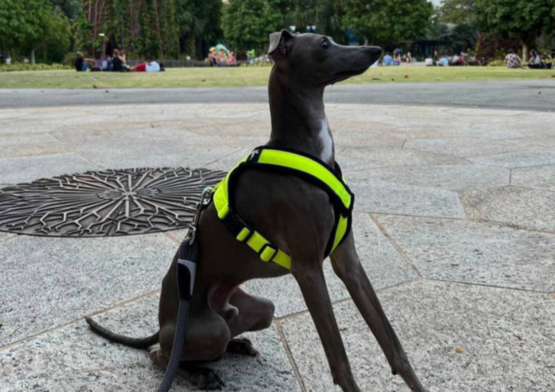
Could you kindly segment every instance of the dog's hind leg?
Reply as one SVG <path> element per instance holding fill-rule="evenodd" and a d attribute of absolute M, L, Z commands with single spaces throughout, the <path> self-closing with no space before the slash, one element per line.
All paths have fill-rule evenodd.
<path fill-rule="evenodd" d="M 273 320 L 275 307 L 271 301 L 265 298 L 253 296 L 246 293 L 240 288 L 237 288 L 231 296 L 229 302 L 234 307 L 238 310 L 238 314 L 228 321 L 228 325 L 230 329 L 232 338 L 245 332 L 262 330 L 270 327 Z M 228 353 L 251 356 L 255 356 L 259 354 L 258 350 L 249 339 L 243 338 L 233 338 L 229 343 L 227 349 Z"/>
<path fill-rule="evenodd" d="M 424 392 L 425 388 L 421 384 L 414 371 L 393 329 L 382 308 L 378 298 L 359 260 L 354 244 L 352 232 L 331 256 L 333 268 L 338 277 L 343 281 L 356 305 L 381 347 L 391 367 L 393 374 L 399 374 L 413 391 Z"/>
<path fill-rule="evenodd" d="M 241 288 L 237 288 L 230 298 L 229 303 L 233 306 L 238 309 L 238 314 L 227 322 L 230 329 L 232 338 L 244 332 L 251 331 L 257 331 L 269 328 L 273 320 L 275 307 L 271 301 L 265 298 L 253 296 L 246 293 Z"/>
<path fill-rule="evenodd" d="M 180 362 L 179 375 L 187 379 L 192 385 L 201 390 L 221 390 L 225 385 L 224 381 L 220 378 L 216 372 L 209 368 L 196 363 Z"/>
<path fill-rule="evenodd" d="M 202 301 L 205 305 L 199 308 L 198 304 L 192 303 L 185 346 L 180 365 L 182 375 L 197 388 L 210 390 L 219 389 L 224 385 L 218 375 L 211 369 L 199 366 L 198 362 L 207 362 L 219 358 L 226 350 L 230 337 L 230 331 L 224 319 Z M 151 360 L 163 369 L 167 367 L 171 354 L 175 330 L 175 325 L 167 323 L 159 332 L 160 346 L 150 352 Z"/>

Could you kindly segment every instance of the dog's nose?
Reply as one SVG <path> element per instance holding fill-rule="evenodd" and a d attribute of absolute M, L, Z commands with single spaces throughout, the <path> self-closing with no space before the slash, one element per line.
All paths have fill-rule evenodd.
<path fill-rule="evenodd" d="M 379 47 L 371 46 L 373 47 L 368 47 L 368 48 L 372 54 L 377 56 L 381 55 L 382 51 L 383 50 Z"/>

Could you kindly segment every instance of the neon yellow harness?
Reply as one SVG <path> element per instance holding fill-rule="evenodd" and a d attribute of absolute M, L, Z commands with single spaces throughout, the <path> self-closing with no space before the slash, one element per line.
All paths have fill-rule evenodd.
<path fill-rule="evenodd" d="M 326 258 L 346 237 L 350 231 L 352 221 L 351 216 L 354 203 L 354 196 L 343 179 L 338 165 L 336 164 L 337 171 L 332 169 L 316 158 L 297 151 L 265 147 L 258 147 L 246 157 L 217 185 L 213 200 L 219 217 L 233 236 L 239 241 L 244 243 L 254 250 L 264 262 L 273 262 L 287 269 L 291 269 L 291 260 L 290 256 L 275 246 L 241 219 L 234 210 L 234 201 L 236 181 L 240 174 L 250 169 L 271 171 L 298 176 L 318 186 L 327 192 L 334 207 L 336 219 L 333 230 L 325 250 Z"/>

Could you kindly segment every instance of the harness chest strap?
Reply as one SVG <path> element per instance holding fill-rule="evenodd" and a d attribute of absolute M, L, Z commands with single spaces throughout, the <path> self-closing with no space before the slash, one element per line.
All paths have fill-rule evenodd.
<path fill-rule="evenodd" d="M 298 176 L 320 187 L 328 193 L 336 212 L 336 221 L 326 249 L 326 257 L 336 248 L 349 233 L 351 225 L 351 214 L 354 202 L 354 196 L 341 176 L 315 158 L 295 151 L 264 147 L 259 147 L 246 157 L 233 169 L 229 172 L 224 180 L 217 185 L 214 197 L 214 203 L 219 217 L 230 232 L 237 240 L 244 243 L 256 252 L 263 261 L 267 262 L 271 261 L 287 269 L 291 268 L 291 257 L 276 246 L 242 220 L 234 210 L 234 195 L 236 180 L 240 174 L 249 169 L 265 170 Z"/>

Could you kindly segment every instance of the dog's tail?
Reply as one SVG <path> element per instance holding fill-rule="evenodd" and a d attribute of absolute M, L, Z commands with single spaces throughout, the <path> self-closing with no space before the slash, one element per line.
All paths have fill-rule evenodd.
<path fill-rule="evenodd" d="M 149 337 L 143 338 L 133 338 L 121 335 L 116 334 L 109 330 L 101 326 L 89 317 L 84 318 L 94 332 L 110 341 L 124 345 L 130 347 L 140 349 L 146 349 L 158 343 L 159 339 L 159 332 L 157 332 L 153 335 Z"/>

